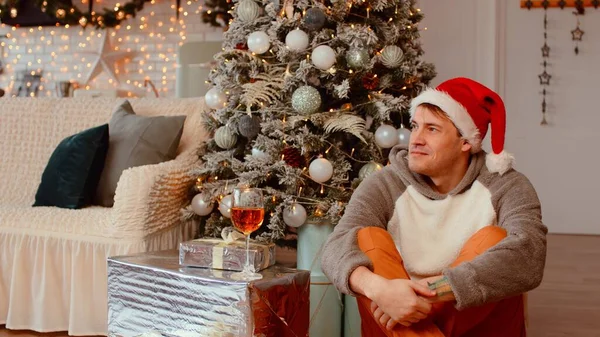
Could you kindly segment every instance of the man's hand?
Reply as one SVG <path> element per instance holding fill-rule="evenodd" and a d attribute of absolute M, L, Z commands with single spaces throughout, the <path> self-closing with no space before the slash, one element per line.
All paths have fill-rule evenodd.
<path fill-rule="evenodd" d="M 439 275 L 419 280 L 419 283 L 427 287 L 432 290 L 436 291 L 437 295 L 433 297 L 427 297 L 426 300 L 430 303 L 448 302 L 455 301 L 455 297 L 447 278 L 441 275 Z"/>
<path fill-rule="evenodd" d="M 435 292 L 431 290 L 422 284 L 411 280 L 398 279 L 390 280 L 383 278 L 379 278 L 366 289 L 365 295 L 375 303 L 372 308 L 375 318 L 384 326 L 388 329 L 392 329 L 397 322 L 407 327 L 427 317 L 431 310 L 432 305 L 424 298 L 435 296 Z"/>

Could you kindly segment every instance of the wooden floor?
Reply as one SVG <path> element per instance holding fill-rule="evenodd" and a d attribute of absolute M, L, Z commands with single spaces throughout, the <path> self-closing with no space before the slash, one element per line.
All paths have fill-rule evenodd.
<path fill-rule="evenodd" d="M 600 337 L 600 236 L 548 235 L 548 253 L 544 280 L 539 288 L 529 293 L 529 322 L 528 337 Z M 0 337 L 64 337 L 66 333 L 39 334 L 32 332 L 15 332 L 7 330 L 0 326 Z"/>

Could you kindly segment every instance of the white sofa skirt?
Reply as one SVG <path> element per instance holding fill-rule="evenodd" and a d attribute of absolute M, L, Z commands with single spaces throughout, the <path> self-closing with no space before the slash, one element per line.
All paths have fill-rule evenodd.
<path fill-rule="evenodd" d="M 67 331 L 71 335 L 107 335 L 107 257 L 149 251 L 153 251 L 177 248 L 179 242 L 192 239 L 196 229 L 194 223 L 190 222 L 179 227 L 171 228 L 137 239 L 111 239 L 92 235 L 70 234 L 62 234 L 31 228 L 0 227 L 0 324 L 6 324 L 6 328 L 15 330 L 26 329 L 40 332 Z"/>

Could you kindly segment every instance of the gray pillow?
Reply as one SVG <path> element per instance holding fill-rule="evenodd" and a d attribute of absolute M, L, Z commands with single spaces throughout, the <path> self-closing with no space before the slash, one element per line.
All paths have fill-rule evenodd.
<path fill-rule="evenodd" d="M 104 167 L 95 196 L 95 204 L 112 208 L 117 184 L 123 171 L 129 168 L 145 165 L 155 164 L 174 159 L 182 134 L 186 116 L 160 116 L 152 117 L 136 115 L 130 103 L 126 100 L 116 109 L 109 123 L 109 144 Z"/>

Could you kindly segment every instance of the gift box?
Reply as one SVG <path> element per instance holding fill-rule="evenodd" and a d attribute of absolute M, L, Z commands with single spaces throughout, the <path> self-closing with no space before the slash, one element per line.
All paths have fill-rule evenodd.
<path fill-rule="evenodd" d="M 237 281 L 230 277 L 235 272 L 212 269 L 184 267 L 179 265 L 178 250 L 166 251 L 108 258 L 108 336 L 191 336 L 248 337 L 252 336 L 267 337 L 308 337 L 309 318 L 310 272 L 277 266 L 273 266 L 261 271 L 263 279 L 252 281 Z"/>
<path fill-rule="evenodd" d="M 246 250 L 245 241 L 236 240 L 228 242 L 220 239 L 199 239 L 180 243 L 179 256 L 179 262 L 181 266 L 196 267 L 200 267 L 236 271 L 242 271 L 246 261 Z M 249 246 L 249 255 L 250 265 L 253 266 L 255 271 L 259 271 L 269 267 L 275 264 L 275 244 L 259 244 L 252 241 Z"/>

